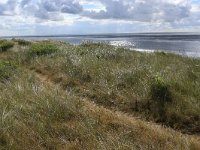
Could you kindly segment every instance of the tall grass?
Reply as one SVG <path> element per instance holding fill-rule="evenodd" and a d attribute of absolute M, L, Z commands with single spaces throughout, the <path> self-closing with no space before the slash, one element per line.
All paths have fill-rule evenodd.
<path fill-rule="evenodd" d="M 0 82 L 5 82 L 9 80 L 13 75 L 13 74 L 17 73 L 17 65 L 13 64 L 13 63 L 8 61 L 4 61 L 0 60 Z"/>
<path fill-rule="evenodd" d="M 61 42 L 38 42 L 27 45 L 25 49 L 15 52 L 0 53 L 0 57 L 4 58 L 0 63 L 0 77 L 10 82 L 0 82 L 0 149 L 92 149 L 189 149 L 200 149 L 198 138 L 191 136 L 187 136 L 171 129 L 167 129 L 152 122 L 158 122 L 183 132 L 198 134 L 200 125 L 200 96 L 199 92 L 200 88 L 200 59 L 187 58 L 173 54 L 153 53 L 149 54 L 132 51 L 127 49 L 114 47 L 101 43 L 84 43 L 76 46 Z M 123 113 L 126 113 L 142 119 L 136 119 Z M 145 120 L 152 121 L 151 123 Z"/>
<path fill-rule="evenodd" d="M 145 122 L 132 118 L 120 113 L 115 113 L 109 110 L 102 108 L 100 108 L 90 103 L 88 103 L 71 93 L 67 93 L 58 86 L 56 87 L 48 83 L 44 84 L 37 81 L 33 74 L 22 71 L 19 76 L 15 76 L 15 79 L 9 84 L 1 84 L 0 89 L 1 94 L 0 101 L 0 149 L 18 149 L 22 150 L 29 149 L 35 150 L 44 149 L 122 149 L 167 149 L 198 149 L 199 147 L 198 141 L 191 137 L 184 136 L 177 132 L 153 125 L 148 124 Z"/>
<path fill-rule="evenodd" d="M 62 43 L 60 46 L 61 51 L 50 57 L 44 57 L 36 58 L 30 65 L 41 72 L 45 72 L 53 77 L 55 81 L 67 82 L 62 84 L 69 90 L 79 91 L 78 94 L 87 97 L 96 102 L 106 107 L 113 108 L 134 114 L 139 114 L 143 117 L 150 120 L 163 123 L 174 128 L 180 129 L 185 132 L 199 132 L 200 115 L 200 94 L 199 96 L 200 82 L 199 67 L 200 63 L 199 59 L 187 58 L 173 54 L 153 53 L 149 54 L 131 51 L 121 48 L 117 48 L 104 44 L 99 43 L 95 44 L 91 43 L 85 43 L 79 46 L 74 46 Z M 170 101 L 170 103 L 166 103 L 164 111 L 165 116 L 159 115 L 159 111 L 156 99 Z M 159 76 L 162 80 L 155 78 L 155 76 Z"/>

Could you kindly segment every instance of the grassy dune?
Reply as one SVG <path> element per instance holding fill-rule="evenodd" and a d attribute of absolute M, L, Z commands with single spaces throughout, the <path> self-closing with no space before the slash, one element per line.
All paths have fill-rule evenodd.
<path fill-rule="evenodd" d="M 132 51 L 122 48 L 117 48 L 104 44 L 86 43 L 76 46 L 67 43 L 50 41 L 36 42 L 29 42 L 22 40 L 17 40 L 7 41 L 3 40 L 0 44 L 13 43 L 13 45 L 5 49 L 0 52 L 0 149 L 78 149 L 164 149 L 168 150 L 179 149 L 192 149 L 196 150 L 200 149 L 200 92 L 200 59 L 186 58 L 178 55 L 162 53 L 158 52 L 149 54 Z"/>

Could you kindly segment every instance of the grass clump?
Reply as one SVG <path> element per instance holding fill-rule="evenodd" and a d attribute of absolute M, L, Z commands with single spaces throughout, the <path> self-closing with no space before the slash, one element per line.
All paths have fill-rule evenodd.
<path fill-rule="evenodd" d="M 0 42 L 0 51 L 2 51 L 2 52 L 6 51 L 14 46 L 14 43 L 12 41 L 2 40 Z"/>
<path fill-rule="evenodd" d="M 13 75 L 16 71 L 17 66 L 8 61 L 1 61 L 0 59 L 0 82 L 3 82 L 9 80 Z"/>
<path fill-rule="evenodd" d="M 39 43 L 35 43 L 31 45 L 30 52 L 29 51 L 30 55 L 35 56 L 48 55 L 56 52 L 57 50 L 58 52 L 58 47 L 54 44 L 47 42 L 43 42 Z"/>

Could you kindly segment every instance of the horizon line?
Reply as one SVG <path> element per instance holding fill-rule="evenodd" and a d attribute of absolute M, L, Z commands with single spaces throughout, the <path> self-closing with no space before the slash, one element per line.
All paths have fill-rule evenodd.
<path fill-rule="evenodd" d="M 120 35 L 121 33 L 121 35 L 125 34 L 123 35 L 130 34 L 128 35 L 135 34 L 163 34 L 176 33 L 187 34 L 200 35 L 200 32 L 187 32 L 183 31 L 182 33 L 182 31 L 176 32 L 168 31 L 170 32 L 132 32 L 116 33 L 96 33 L 80 34 L 54 34 L 38 35 L 14 35 L 4 36 L 0 36 L 0 38 L 10 38 L 25 37 L 69 37 L 84 36 L 95 36 L 102 35 L 100 36 L 107 35 Z"/>

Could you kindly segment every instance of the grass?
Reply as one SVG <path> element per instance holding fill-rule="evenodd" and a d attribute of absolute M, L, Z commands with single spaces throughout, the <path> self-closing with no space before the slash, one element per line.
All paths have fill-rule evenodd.
<path fill-rule="evenodd" d="M 14 46 L 14 43 L 11 41 L 4 40 L 0 40 L 0 51 L 4 52 L 5 51 L 6 51 Z"/>
<path fill-rule="evenodd" d="M 57 50 L 58 52 L 58 47 L 54 44 L 47 42 L 44 42 L 40 43 L 34 43 L 31 45 L 30 52 L 29 50 L 30 55 L 35 56 L 48 55 L 56 52 Z"/>
<path fill-rule="evenodd" d="M 88 103 L 72 94 L 67 93 L 58 87 L 42 84 L 36 80 L 32 73 L 21 72 L 20 76 L 16 76 L 15 80 L 10 84 L 2 84 L 0 89 L 1 93 L 0 102 L 0 121 L 0 130 L 1 134 L 0 139 L 0 148 L 3 149 L 70 149 L 138 149 L 142 148 L 145 149 L 152 148 L 175 149 L 192 149 L 190 148 L 199 149 L 198 141 L 193 138 L 181 135 L 180 133 L 151 124 L 129 117 L 121 113 L 115 113 L 107 109 L 97 107 L 94 104 Z"/>
<path fill-rule="evenodd" d="M 15 72 L 16 74 L 16 70 L 17 66 L 11 62 L 7 61 L 4 61 L 0 60 L 0 82 L 4 82 L 9 80 L 13 75 Z"/>
<path fill-rule="evenodd" d="M 136 115 L 140 115 L 148 120 L 159 122 L 176 129 L 182 130 L 183 132 L 194 133 L 199 132 L 200 97 L 199 92 L 200 83 L 199 66 L 200 62 L 199 59 L 195 59 L 187 58 L 172 54 L 154 53 L 149 54 L 131 51 L 121 48 L 116 48 L 103 44 L 86 43 L 79 46 L 74 46 L 67 44 L 61 44 L 60 47 L 61 50 L 55 54 L 47 57 L 41 57 L 30 62 L 30 66 L 40 72 L 43 72 L 50 75 L 56 82 L 60 81 L 64 88 L 75 91 L 82 96 L 88 97 L 93 101 L 108 108 L 112 108 Z M 170 102 L 166 103 L 164 111 L 165 116 L 164 119 L 159 115 L 158 102 L 154 99 L 165 99 L 166 95 Z M 153 83 L 155 76 L 159 76 L 163 81 L 157 81 L 156 85 Z M 153 89 L 152 91 L 153 86 L 159 86 Z M 137 103 L 137 111 L 135 111 L 136 105 Z"/>
<path fill-rule="evenodd" d="M 0 53 L 0 58 L 3 58 L 0 63 L 0 74 L 1 78 L 5 76 L 11 78 L 6 82 L 0 82 L 0 149 L 167 149 L 192 149 L 196 150 L 200 149 L 199 141 L 200 121 L 200 60 L 166 53 L 141 53 L 122 48 L 118 48 L 101 43 L 85 43 L 76 46 L 61 42 L 47 41 L 49 42 L 34 42 L 27 46 L 19 45 L 19 51 L 10 51 L 6 53 Z M 197 136 L 183 134 L 183 133 L 194 134 Z M 24 47 L 20 52 L 20 46 Z"/>
<path fill-rule="evenodd" d="M 22 46 L 28 46 L 32 43 L 31 42 L 21 39 L 12 39 L 12 41 L 13 41 L 19 45 Z"/>

